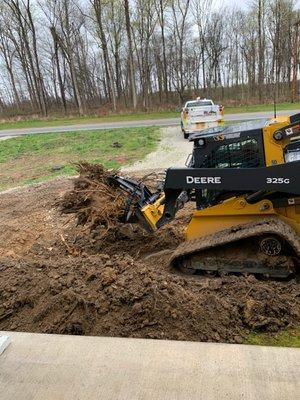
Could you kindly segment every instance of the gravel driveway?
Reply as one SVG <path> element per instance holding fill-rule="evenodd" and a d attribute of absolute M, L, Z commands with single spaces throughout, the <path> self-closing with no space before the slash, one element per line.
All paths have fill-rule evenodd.
<path fill-rule="evenodd" d="M 183 138 L 180 127 L 168 127 L 162 129 L 162 138 L 158 147 L 156 151 L 148 154 L 144 160 L 136 162 L 128 167 L 125 167 L 121 170 L 128 172 L 133 171 L 157 169 L 172 167 L 181 167 L 185 165 L 185 162 L 188 156 L 192 152 L 193 144 Z"/>

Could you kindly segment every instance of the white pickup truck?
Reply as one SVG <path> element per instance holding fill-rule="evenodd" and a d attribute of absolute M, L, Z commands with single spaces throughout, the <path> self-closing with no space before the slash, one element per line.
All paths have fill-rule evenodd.
<path fill-rule="evenodd" d="M 223 123 L 224 117 L 224 110 L 223 106 L 219 105 L 215 105 L 213 101 L 209 99 L 199 99 L 187 101 L 182 109 L 181 116 L 181 128 L 184 138 L 188 138 L 190 134 L 203 129 L 216 126 Z"/>

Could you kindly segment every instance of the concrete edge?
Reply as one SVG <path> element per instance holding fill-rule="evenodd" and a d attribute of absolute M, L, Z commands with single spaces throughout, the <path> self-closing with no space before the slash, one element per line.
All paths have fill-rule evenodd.
<path fill-rule="evenodd" d="M 9 336 L 5 336 L 1 335 L 3 336 L 0 335 L 0 357 L 3 352 L 4 352 L 11 342 L 11 340 Z"/>

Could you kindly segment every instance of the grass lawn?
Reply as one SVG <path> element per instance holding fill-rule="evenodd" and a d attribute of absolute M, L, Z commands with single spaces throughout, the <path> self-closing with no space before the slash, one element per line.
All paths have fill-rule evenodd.
<path fill-rule="evenodd" d="M 225 107 L 225 115 L 228 114 L 240 113 L 249 112 L 256 112 L 273 111 L 274 109 L 274 105 L 272 104 L 259 104 L 257 105 L 251 105 L 235 107 Z M 283 103 L 277 103 L 276 108 L 277 106 L 277 111 L 291 110 L 295 110 L 300 112 L 300 102 L 295 103 L 285 102 Z"/>
<path fill-rule="evenodd" d="M 149 119 L 178 118 L 180 117 L 180 113 L 175 111 L 166 111 L 162 112 L 152 112 L 146 113 L 144 112 L 113 115 L 102 117 L 94 117 L 90 116 L 78 117 L 50 117 L 47 119 L 43 118 L 39 119 L 32 119 L 24 121 L 8 122 L 0 123 L 0 130 L 6 129 L 42 127 L 68 125 L 94 123 L 102 123 L 126 121 L 143 120 Z M 273 105 L 271 104 L 254 105 L 234 107 L 226 107 L 225 103 L 225 114 L 250 112 L 269 111 L 273 110 Z M 287 103 L 277 103 L 277 110 L 300 110 L 300 103 Z"/>
<path fill-rule="evenodd" d="M 32 119 L 21 121 L 0 123 L 0 129 L 28 128 L 39 127 L 58 126 L 79 124 L 100 123 L 119 122 L 126 121 L 147 120 L 151 120 L 176 117 L 180 118 L 180 113 L 175 111 L 166 111 L 164 112 L 154 112 L 148 113 L 142 112 L 138 113 L 122 114 L 111 115 L 103 117 L 88 116 L 78 117 L 53 117 L 36 119 Z"/>
<path fill-rule="evenodd" d="M 289 330 L 274 334 L 258 333 L 251 333 L 246 343 L 248 344 L 257 345 L 271 346 L 292 347 L 300 347 L 300 327 L 298 328 Z"/>
<path fill-rule="evenodd" d="M 49 180 L 59 176 L 72 175 L 75 171 L 74 163 L 82 160 L 97 163 L 101 163 L 108 168 L 116 168 L 143 158 L 147 154 L 155 149 L 160 139 L 160 129 L 156 127 L 137 128 L 71 132 L 59 134 L 55 133 L 31 135 L 0 141 L 0 191 L 13 187 Z"/>

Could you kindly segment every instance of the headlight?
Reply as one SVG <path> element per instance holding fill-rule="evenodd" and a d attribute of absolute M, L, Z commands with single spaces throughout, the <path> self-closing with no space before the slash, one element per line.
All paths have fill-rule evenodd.
<path fill-rule="evenodd" d="M 288 163 L 300 160 L 300 149 L 299 149 L 292 151 L 288 151 L 285 155 L 285 162 Z"/>
<path fill-rule="evenodd" d="M 205 145 L 205 140 L 203 139 L 199 139 L 197 142 L 198 146 L 202 147 L 203 146 Z"/>
<path fill-rule="evenodd" d="M 282 131 L 278 130 L 273 134 L 274 139 L 277 141 L 279 141 L 283 139 L 284 135 Z"/>

